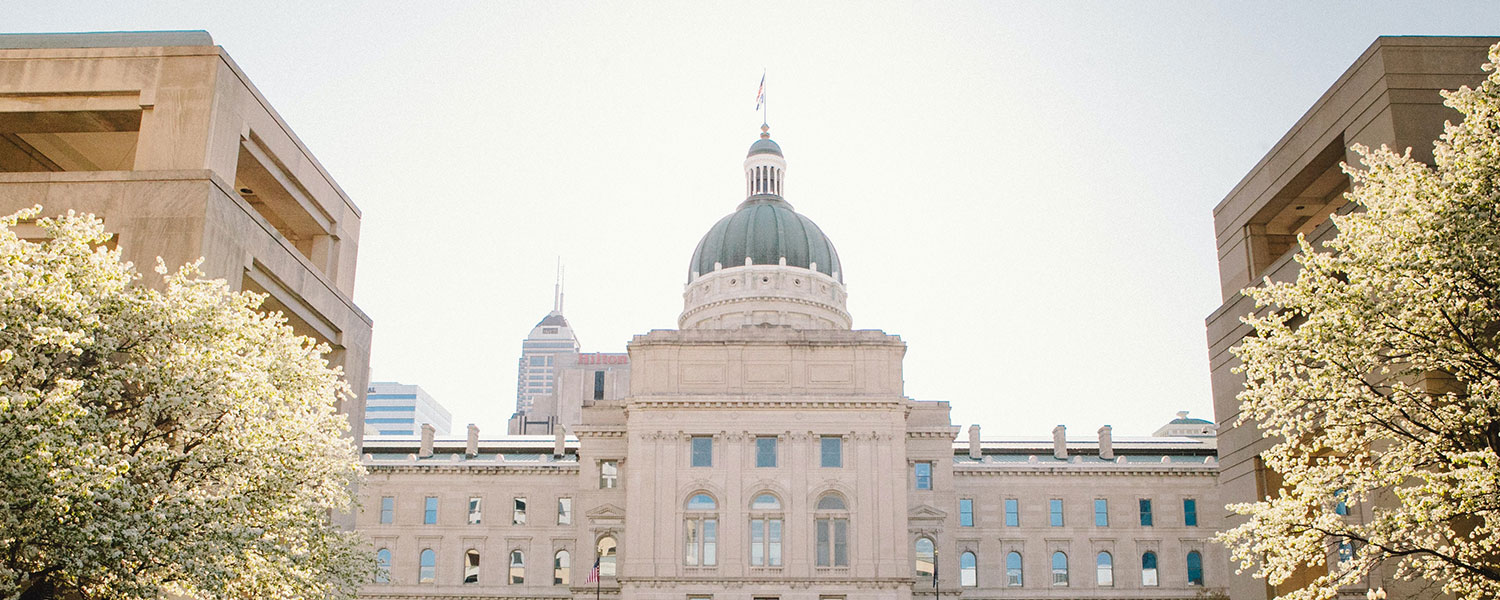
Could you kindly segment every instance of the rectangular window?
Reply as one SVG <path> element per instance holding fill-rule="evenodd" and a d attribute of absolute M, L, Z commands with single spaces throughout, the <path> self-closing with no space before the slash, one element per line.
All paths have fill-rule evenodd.
<path fill-rule="evenodd" d="M 380 524 L 392 524 L 394 512 L 394 497 L 390 496 L 384 496 L 381 500 Z"/>
<path fill-rule="evenodd" d="M 1009 498 L 1005 500 L 1005 525 L 1008 527 L 1019 527 L 1019 517 L 1018 500 L 1013 498 Z"/>
<path fill-rule="evenodd" d="M 481 524 L 482 520 L 482 497 L 470 497 L 468 505 L 468 524 Z"/>
<path fill-rule="evenodd" d="M 915 488 L 919 490 L 928 490 L 932 489 L 932 462 L 918 462 L 914 464 Z"/>
<path fill-rule="evenodd" d="M 522 525 L 526 524 L 526 506 L 527 500 L 523 497 L 515 497 L 513 501 L 513 525 Z"/>
<path fill-rule="evenodd" d="M 696 467 L 708 467 L 712 466 L 713 442 L 712 437 L 702 436 L 695 436 L 691 438 L 691 466 Z"/>
<path fill-rule="evenodd" d="M 593 400 L 604 400 L 605 372 L 601 370 L 594 372 L 594 379 Z"/>
<path fill-rule="evenodd" d="M 825 436 L 820 439 L 821 445 L 821 466 L 835 468 L 842 467 L 842 438 L 834 436 Z"/>
<path fill-rule="evenodd" d="M 686 527 L 685 553 L 684 558 L 686 566 L 716 566 L 717 524 L 717 519 L 711 518 L 689 518 L 685 523 Z"/>
<path fill-rule="evenodd" d="M 756 467 L 777 467 L 777 438 L 773 437 L 756 437 Z"/>
<path fill-rule="evenodd" d="M 545 356 L 529 356 L 529 362 L 530 366 L 545 366 L 547 362 Z"/>
<path fill-rule="evenodd" d="M 572 505 L 571 498 L 564 497 L 558 499 L 557 510 L 557 519 L 556 523 L 559 525 L 569 525 L 572 521 Z"/>
<path fill-rule="evenodd" d="M 608 489 L 617 487 L 618 481 L 618 465 L 617 461 L 610 460 L 600 462 L 600 478 L 599 485 L 600 489 Z"/>
<path fill-rule="evenodd" d="M 848 520 L 841 518 L 822 518 L 815 521 L 815 565 L 823 567 L 843 567 L 848 566 L 847 550 L 847 538 Z"/>
<path fill-rule="evenodd" d="M 1183 499 L 1184 525 L 1190 527 L 1197 527 L 1196 499 Z"/>
<path fill-rule="evenodd" d="M 1107 499 L 1094 499 L 1095 527 L 1109 527 L 1108 506 Z"/>
<path fill-rule="evenodd" d="M 959 525 L 962 527 L 974 527 L 973 503 L 973 499 L 964 498 L 959 500 Z"/>
<path fill-rule="evenodd" d="M 751 547 L 750 558 L 752 566 L 764 566 L 777 567 L 782 566 L 781 546 L 782 542 L 782 520 L 778 518 L 769 519 L 759 518 L 754 518 L 750 520 L 751 537 Z"/>
<path fill-rule="evenodd" d="M 1144 527 L 1153 527 L 1152 500 L 1148 499 L 1139 499 L 1140 525 Z"/>
<path fill-rule="evenodd" d="M 430 497 L 425 497 L 424 506 L 424 524 L 435 524 L 437 520 L 438 501 L 437 497 Z"/>
<path fill-rule="evenodd" d="M 1064 527 L 1063 506 L 1063 499 L 1051 499 L 1049 502 L 1049 514 L 1050 526 L 1055 527 Z"/>

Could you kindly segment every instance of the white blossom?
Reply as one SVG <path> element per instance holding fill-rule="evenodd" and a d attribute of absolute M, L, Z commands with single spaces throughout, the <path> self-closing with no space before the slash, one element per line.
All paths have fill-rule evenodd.
<path fill-rule="evenodd" d="M 1241 423 L 1253 421 L 1277 444 L 1261 456 L 1267 468 L 1281 476 L 1283 485 L 1266 499 L 1229 506 L 1248 520 L 1220 536 L 1241 566 L 1279 585 L 1301 569 L 1317 569 L 1316 582 L 1281 597 L 1302 600 L 1333 599 L 1341 586 L 1362 585 L 1371 588 L 1370 597 L 1385 597 L 1384 584 L 1370 574 L 1431 582 L 1459 600 L 1500 598 L 1500 436 L 1500 72 L 1500 44 L 1489 50 L 1488 76 L 1480 86 L 1445 93 L 1446 104 L 1464 114 L 1462 123 L 1448 125 L 1435 150 L 1435 169 L 1410 159 L 1410 153 L 1354 146 L 1364 168 L 1344 167 L 1353 180 L 1349 198 L 1360 210 L 1333 217 L 1338 233 L 1324 251 L 1300 239 L 1300 273 L 1295 282 L 1270 282 L 1245 291 L 1262 310 L 1244 320 L 1255 329 L 1235 350 L 1247 380 L 1241 399 Z M 1357 514 L 1338 515 L 1341 502 Z"/>
<path fill-rule="evenodd" d="M 340 373 L 322 358 L 330 349 L 294 334 L 281 315 L 257 312 L 262 296 L 231 292 L 222 280 L 204 280 L 194 264 L 171 273 L 158 264 L 159 285 L 149 285 L 105 243 L 110 238 L 97 218 L 74 214 L 36 221 L 50 238 L 39 243 L 20 239 L 13 230 L 18 221 L 41 214 L 37 207 L 0 220 L 0 554 L 0 598 L 15 598 L 49 587 L 68 597 L 107 599 L 157 598 L 168 592 L 199 598 L 349 598 L 373 569 L 368 550 L 356 535 L 332 526 L 329 515 L 351 509 L 351 489 L 363 473 L 334 402 L 348 392 Z"/>

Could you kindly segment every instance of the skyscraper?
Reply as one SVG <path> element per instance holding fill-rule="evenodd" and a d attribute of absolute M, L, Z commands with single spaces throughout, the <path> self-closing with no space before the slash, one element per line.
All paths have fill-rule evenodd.
<path fill-rule="evenodd" d="M 514 423 L 520 421 L 521 427 L 512 433 L 521 433 L 525 431 L 526 416 L 530 413 L 537 400 L 553 393 L 557 385 L 557 369 L 564 357 L 572 360 L 579 352 L 580 347 L 571 327 L 562 313 L 563 301 L 561 270 L 560 266 L 558 279 L 554 289 L 554 308 L 534 326 L 522 344 L 521 356 L 518 361 L 517 385 Z"/>

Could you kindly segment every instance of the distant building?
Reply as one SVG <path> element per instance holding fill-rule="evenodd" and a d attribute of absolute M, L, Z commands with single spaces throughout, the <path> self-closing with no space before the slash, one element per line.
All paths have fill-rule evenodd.
<path fill-rule="evenodd" d="M 629 356 L 625 353 L 575 353 L 556 355 L 551 373 L 554 380 L 551 394 L 534 398 L 527 412 L 514 414 L 508 426 L 508 433 L 523 435 L 552 435 L 557 426 L 571 428 L 582 423 L 582 409 L 599 401 L 616 401 L 624 398 L 629 393 Z"/>
<path fill-rule="evenodd" d="M 556 370 L 565 359 L 569 361 L 579 353 L 579 344 L 570 325 L 561 312 L 561 296 L 559 292 L 552 311 L 536 324 L 522 343 L 522 351 L 518 363 L 515 414 L 522 415 L 529 413 L 539 398 L 552 394 L 556 384 Z"/>
<path fill-rule="evenodd" d="M 202 31 L 0 34 L 0 215 L 41 204 L 47 216 L 74 210 L 100 217 L 127 261 L 148 272 L 160 257 L 172 268 L 200 259 L 205 276 L 225 280 L 231 288 L 265 294 L 264 310 L 282 312 L 295 332 L 330 345 L 329 362 L 341 368 L 355 396 L 339 405 L 356 433 L 363 425 L 372 322 L 352 301 L 362 213 L 233 60 Z M 17 232 L 28 238 L 27 224 Z M 148 274 L 143 282 L 161 281 Z"/>
<path fill-rule="evenodd" d="M 372 382 L 368 389 L 364 434 L 366 438 L 378 436 L 419 436 L 422 424 L 431 424 L 437 435 L 449 435 L 451 430 L 451 413 L 419 386 L 403 384 L 396 382 Z"/>
<path fill-rule="evenodd" d="M 1214 423 L 1208 420 L 1188 417 L 1189 411 L 1179 411 L 1174 419 L 1153 432 L 1153 437 L 1167 437 L 1214 438 L 1216 429 Z"/>

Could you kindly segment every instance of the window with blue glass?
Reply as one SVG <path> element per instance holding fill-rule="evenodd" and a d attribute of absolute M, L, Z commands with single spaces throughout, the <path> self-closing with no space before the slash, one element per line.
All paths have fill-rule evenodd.
<path fill-rule="evenodd" d="M 389 583 L 389 579 L 391 567 L 391 553 L 389 549 L 383 548 L 377 552 L 377 571 L 375 577 L 375 583 Z"/>
<path fill-rule="evenodd" d="M 820 463 L 822 467 L 831 467 L 833 468 L 842 467 L 842 438 L 835 436 L 825 436 L 820 439 Z"/>
<path fill-rule="evenodd" d="M 384 496 L 381 498 L 380 521 L 381 524 L 392 524 L 394 512 L 394 496 Z"/>
<path fill-rule="evenodd" d="M 1184 526 L 1197 527 L 1196 499 L 1183 499 Z"/>
<path fill-rule="evenodd" d="M 1335 505 L 1335 513 L 1342 516 L 1347 516 L 1349 512 L 1348 506 L 1346 500 L 1346 490 L 1342 489 L 1336 490 L 1335 495 L 1336 504 Z"/>
<path fill-rule="evenodd" d="M 1144 527 L 1149 527 L 1153 526 L 1152 500 L 1148 499 L 1139 499 L 1140 524 Z"/>
<path fill-rule="evenodd" d="M 1023 566 L 1021 554 L 1013 551 L 1008 553 L 1006 560 L 1007 586 L 1012 587 L 1019 587 L 1023 586 Z"/>
<path fill-rule="evenodd" d="M 1186 560 L 1188 584 L 1195 586 L 1204 586 L 1201 553 L 1196 551 L 1192 551 L 1187 554 Z"/>
<path fill-rule="evenodd" d="M 696 467 L 708 467 L 712 466 L 713 442 L 712 438 L 707 436 L 696 436 L 691 438 L 691 466 Z"/>
<path fill-rule="evenodd" d="M 1049 516 L 1050 526 L 1055 527 L 1060 527 L 1064 526 L 1063 508 L 1063 499 L 1051 499 L 1049 502 Z"/>
<path fill-rule="evenodd" d="M 777 467 L 777 438 L 768 436 L 756 438 L 756 467 Z"/>
<path fill-rule="evenodd" d="M 437 520 L 438 501 L 437 497 L 430 497 L 425 497 L 424 506 L 424 524 L 435 524 Z"/>
<path fill-rule="evenodd" d="M 974 527 L 973 500 L 968 498 L 959 499 L 959 525 L 962 527 Z"/>
<path fill-rule="evenodd" d="M 931 462 L 916 462 L 914 466 L 915 489 L 922 490 L 928 490 L 932 489 L 932 468 L 933 466 Z"/>
<path fill-rule="evenodd" d="M 1005 500 L 1005 525 L 1008 527 L 1019 527 L 1019 517 L 1018 500 L 1014 498 L 1009 498 Z"/>
<path fill-rule="evenodd" d="M 1108 527 L 1109 523 L 1108 512 L 1108 504 L 1107 499 L 1095 499 L 1094 502 L 1095 523 L 1096 527 Z"/>

